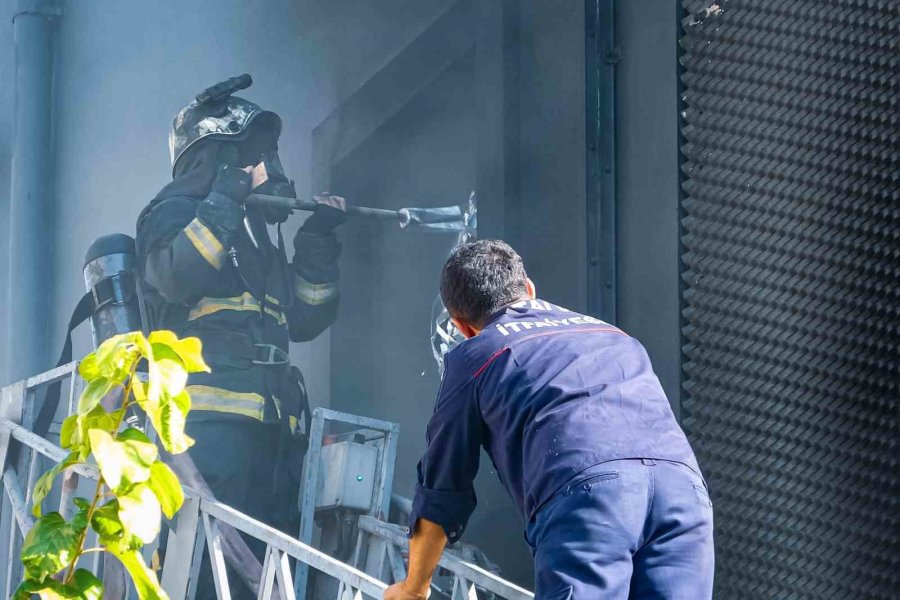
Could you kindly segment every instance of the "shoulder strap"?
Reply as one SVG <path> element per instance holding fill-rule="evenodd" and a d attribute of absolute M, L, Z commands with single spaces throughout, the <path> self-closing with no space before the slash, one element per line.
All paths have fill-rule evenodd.
<path fill-rule="evenodd" d="M 87 292 L 79 301 L 70 318 L 64 345 L 56 366 L 58 367 L 72 361 L 72 332 L 77 326 L 90 318 L 94 311 L 96 305 L 93 293 Z M 50 425 L 59 405 L 61 382 L 55 382 L 47 386 L 43 402 L 34 423 L 33 430 L 37 435 L 44 437 L 49 430 Z"/>

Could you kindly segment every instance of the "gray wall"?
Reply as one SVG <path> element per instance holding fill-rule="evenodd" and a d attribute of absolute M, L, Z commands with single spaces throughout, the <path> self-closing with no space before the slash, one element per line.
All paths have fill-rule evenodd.
<path fill-rule="evenodd" d="M 670 0 L 646 0 L 639 2 L 621 0 L 616 3 L 616 39 L 622 58 L 616 70 L 616 98 L 618 237 L 618 324 L 646 345 L 661 383 L 677 412 L 680 405 L 679 264 L 678 249 L 678 200 L 677 5 Z"/>
<path fill-rule="evenodd" d="M 527 271 L 536 284 L 539 297 L 578 311 L 586 310 L 585 143 L 585 116 L 584 9 L 582 1 L 560 0 L 521 3 L 518 66 L 519 79 L 518 100 L 519 123 L 518 128 L 518 194 L 508 205 L 506 213 L 506 236 L 525 259 Z"/>

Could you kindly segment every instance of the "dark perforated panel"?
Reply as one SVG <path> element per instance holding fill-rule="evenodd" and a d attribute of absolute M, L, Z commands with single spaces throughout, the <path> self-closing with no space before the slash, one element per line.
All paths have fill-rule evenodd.
<path fill-rule="evenodd" d="M 900 598 L 898 444 L 900 340 L 900 201 L 897 158 L 900 1 L 805 0 L 719 0 L 720 12 L 708 2 L 686 1 L 682 45 L 683 123 L 683 407 L 685 424 L 713 490 L 717 524 L 717 598 Z"/>

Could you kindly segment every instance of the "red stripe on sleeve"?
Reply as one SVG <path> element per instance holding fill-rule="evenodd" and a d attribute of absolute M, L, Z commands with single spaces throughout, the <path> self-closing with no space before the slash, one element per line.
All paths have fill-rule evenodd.
<path fill-rule="evenodd" d="M 509 346 L 505 346 L 497 351 L 474 373 L 473 378 L 476 378 L 488 368 L 490 364 L 505 352 L 509 350 Z"/>

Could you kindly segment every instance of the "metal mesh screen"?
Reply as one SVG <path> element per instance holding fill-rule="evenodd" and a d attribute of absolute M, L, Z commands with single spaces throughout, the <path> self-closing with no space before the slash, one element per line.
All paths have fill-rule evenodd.
<path fill-rule="evenodd" d="M 900 336 L 900 195 L 898 191 L 898 128 L 900 2 L 888 0 L 720 0 L 718 4 L 683 0 L 682 74 L 683 198 L 682 205 L 684 422 L 710 483 L 716 507 L 717 598 L 900 598 L 898 447 Z"/>

